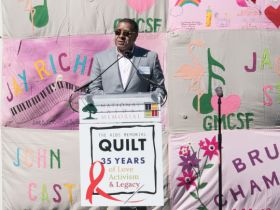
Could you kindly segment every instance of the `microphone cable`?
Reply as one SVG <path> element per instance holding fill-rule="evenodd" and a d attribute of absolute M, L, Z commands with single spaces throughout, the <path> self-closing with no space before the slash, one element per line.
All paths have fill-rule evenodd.
<path fill-rule="evenodd" d="M 163 101 L 161 102 L 161 106 L 162 106 L 166 103 L 168 96 L 166 89 L 162 85 L 158 84 L 152 80 L 145 77 L 140 73 L 138 69 L 135 65 L 130 59 L 132 57 L 132 53 L 130 51 L 126 51 L 125 53 L 124 51 L 124 57 L 128 59 L 131 63 L 133 67 L 136 71 L 137 75 L 141 78 L 140 79 L 147 81 L 151 84 L 158 88 L 162 89 L 165 95 L 165 97 Z M 165 79 L 161 80 L 164 81 L 164 80 Z"/>

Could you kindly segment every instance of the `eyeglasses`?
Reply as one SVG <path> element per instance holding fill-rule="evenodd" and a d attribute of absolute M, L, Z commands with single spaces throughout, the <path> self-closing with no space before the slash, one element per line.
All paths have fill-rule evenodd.
<path fill-rule="evenodd" d="M 126 37 L 128 37 L 135 33 L 137 32 L 135 32 L 129 31 L 117 29 L 116 31 L 115 29 L 115 34 L 116 36 L 120 36 L 121 34 Z"/>

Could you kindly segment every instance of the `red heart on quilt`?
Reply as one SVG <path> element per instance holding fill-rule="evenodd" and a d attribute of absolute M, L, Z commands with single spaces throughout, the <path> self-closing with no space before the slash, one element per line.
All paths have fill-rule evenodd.
<path fill-rule="evenodd" d="M 148 10 L 154 5 L 156 0 L 127 0 L 129 6 L 134 9 L 137 13 L 142 13 Z"/>
<path fill-rule="evenodd" d="M 222 98 L 221 99 L 222 106 L 221 107 L 221 114 L 228 115 L 228 114 L 236 112 L 240 107 L 241 101 L 239 96 L 237 95 L 229 95 L 229 96 Z M 211 104 L 214 110 L 218 113 L 218 96 L 212 96 L 211 100 Z"/>
<path fill-rule="evenodd" d="M 278 28 L 280 25 L 280 4 L 276 10 L 274 7 L 270 6 L 267 7 L 264 12 L 268 19 Z"/>

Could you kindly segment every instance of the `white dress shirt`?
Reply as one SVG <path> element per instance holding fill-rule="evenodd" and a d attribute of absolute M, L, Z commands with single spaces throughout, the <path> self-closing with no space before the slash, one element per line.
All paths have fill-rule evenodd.
<path fill-rule="evenodd" d="M 119 68 L 121 76 L 123 87 L 125 88 L 127 85 L 128 80 L 131 72 L 132 64 L 132 60 L 128 60 L 130 59 L 123 57 L 119 60 L 118 65 L 119 63 Z"/>

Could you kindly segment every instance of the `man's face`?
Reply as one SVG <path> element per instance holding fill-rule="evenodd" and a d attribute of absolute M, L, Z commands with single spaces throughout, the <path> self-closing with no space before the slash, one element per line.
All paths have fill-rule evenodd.
<path fill-rule="evenodd" d="M 134 30 L 133 32 L 133 27 L 129 24 L 131 23 L 120 22 L 115 30 L 115 44 L 116 46 L 120 52 L 124 52 L 128 50 L 131 50 L 135 42 L 138 35 Z"/>

